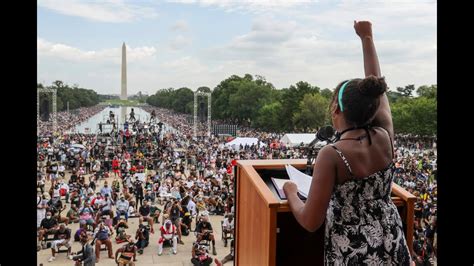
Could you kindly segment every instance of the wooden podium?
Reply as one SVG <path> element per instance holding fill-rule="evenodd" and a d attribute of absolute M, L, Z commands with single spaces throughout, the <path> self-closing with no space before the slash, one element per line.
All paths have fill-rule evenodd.
<path fill-rule="evenodd" d="M 290 210 L 287 201 L 280 199 L 271 181 L 271 177 L 288 179 L 285 168 L 287 163 L 301 170 L 306 169 L 306 159 L 292 159 L 290 160 L 241 160 L 237 161 L 236 184 L 236 194 L 235 207 L 236 211 L 235 252 L 235 265 L 267 265 L 271 266 L 290 265 L 324 265 L 324 224 L 315 232 L 309 232 L 299 225 Z M 414 207 L 415 196 L 393 183 L 392 192 L 392 200 L 398 208 L 404 224 L 405 234 L 412 237 L 407 237 L 407 243 L 412 254 Z"/>

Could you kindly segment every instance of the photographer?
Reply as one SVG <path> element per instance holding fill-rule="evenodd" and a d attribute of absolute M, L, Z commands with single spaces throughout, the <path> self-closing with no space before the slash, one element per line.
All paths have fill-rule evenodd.
<path fill-rule="evenodd" d="M 202 215 L 201 217 L 201 221 L 197 224 L 196 229 L 197 236 L 197 240 L 196 242 L 198 243 L 203 240 L 208 240 L 212 241 L 212 247 L 213 255 L 217 255 L 217 253 L 215 247 L 215 238 L 213 233 L 213 229 L 211 224 L 208 220 L 208 216 Z"/>
<path fill-rule="evenodd" d="M 126 234 L 126 229 L 130 227 L 128 226 L 127 222 L 124 219 L 120 219 L 116 225 L 115 224 L 116 234 L 117 235 L 115 239 L 117 244 L 120 243 L 124 242 L 129 241 L 129 240 L 131 236 Z"/>
<path fill-rule="evenodd" d="M 112 243 L 110 239 L 110 236 L 112 233 L 107 225 L 106 226 L 104 222 L 101 222 L 97 228 L 96 228 L 94 236 L 95 242 L 95 249 L 96 261 L 98 264 L 100 257 L 101 245 L 104 244 L 106 245 L 108 253 L 108 257 L 114 259 L 113 254 L 112 247 Z"/>
<path fill-rule="evenodd" d="M 184 242 L 182 240 L 181 225 L 180 227 L 181 221 L 180 215 L 182 211 L 182 209 L 178 200 L 176 199 L 174 199 L 173 203 L 170 209 L 169 214 L 170 219 L 173 224 L 177 229 L 178 235 L 178 243 L 180 244 L 184 244 Z"/>
<path fill-rule="evenodd" d="M 193 265 L 198 266 L 207 266 L 211 265 L 212 261 L 212 259 L 208 253 L 207 252 L 206 246 L 201 245 L 200 247 L 197 243 L 193 246 L 192 252 L 192 256 L 191 261 Z"/>
<path fill-rule="evenodd" d="M 89 240 L 87 234 L 83 233 L 85 234 L 81 234 L 80 241 L 82 245 L 82 249 L 72 258 L 75 262 L 75 266 L 82 266 L 80 265 L 87 266 L 95 266 L 96 260 L 95 261 L 94 248 L 89 244 Z"/>
<path fill-rule="evenodd" d="M 137 241 L 136 245 L 138 249 L 137 251 L 139 254 L 143 254 L 144 248 L 148 246 L 149 242 L 149 235 L 150 227 L 143 224 L 141 218 L 139 221 L 139 226 L 136 232 L 135 238 Z"/>
<path fill-rule="evenodd" d="M 58 223 L 63 223 L 68 224 L 70 220 L 66 217 L 61 217 L 61 212 L 65 210 L 67 206 L 62 203 L 61 199 L 60 201 L 60 196 L 59 191 L 55 191 L 54 193 L 54 197 L 48 202 L 48 209 L 51 213 L 53 217 L 57 218 Z"/>
<path fill-rule="evenodd" d="M 216 196 L 217 201 L 216 205 L 215 214 L 218 215 L 224 215 L 225 213 L 225 207 L 222 199 L 218 196 Z"/>

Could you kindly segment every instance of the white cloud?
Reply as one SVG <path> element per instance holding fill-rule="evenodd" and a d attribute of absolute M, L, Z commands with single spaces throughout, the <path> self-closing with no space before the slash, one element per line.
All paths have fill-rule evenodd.
<path fill-rule="evenodd" d="M 208 68 L 204 65 L 197 59 L 190 56 L 185 56 L 180 58 L 173 60 L 163 62 L 160 66 L 160 69 L 166 69 L 167 71 L 176 72 L 198 73 L 205 72 Z"/>
<path fill-rule="evenodd" d="M 174 31 L 187 31 L 189 30 L 189 26 L 187 22 L 184 20 L 178 20 L 172 25 L 171 30 Z"/>
<path fill-rule="evenodd" d="M 180 50 L 187 46 L 188 46 L 191 44 L 191 40 L 187 38 L 182 35 L 178 35 L 172 39 L 169 44 L 170 48 L 174 50 Z"/>
<path fill-rule="evenodd" d="M 437 22 L 436 10 L 437 6 L 435 1 L 403 1 L 399 0 L 395 1 L 369 1 L 344 1 L 329 9 L 323 10 L 314 14 L 310 14 L 303 12 L 301 16 L 313 22 L 331 29 L 336 28 L 343 29 L 347 29 L 347 24 L 355 20 L 370 20 L 374 25 L 374 30 L 377 30 L 379 34 L 387 32 L 404 30 L 411 32 L 422 27 L 433 29 Z"/>
<path fill-rule="evenodd" d="M 123 0 L 103 0 L 95 2 L 96 1 L 66 0 L 38 0 L 38 6 L 52 10 L 61 14 L 80 17 L 90 20 L 95 21 L 117 23 L 128 22 L 140 19 L 141 18 L 153 18 L 158 16 L 154 9 L 133 4 L 127 3 Z"/>
<path fill-rule="evenodd" d="M 69 61 L 82 62 L 111 62 L 117 64 L 121 64 L 121 47 L 111 48 L 95 51 L 86 51 L 64 44 L 50 42 L 38 37 L 37 42 L 37 52 L 39 57 L 54 57 Z M 156 48 L 146 46 L 133 48 L 127 45 L 127 62 L 132 62 L 149 59 L 155 56 L 156 52 Z"/>
<path fill-rule="evenodd" d="M 363 64 L 361 44 L 352 27 L 352 20 L 343 18 L 359 18 L 361 10 L 354 7 L 352 2 L 314 14 L 308 15 L 299 21 L 296 15 L 294 20 L 280 19 L 267 15 L 255 19 L 249 32 L 235 37 L 225 45 L 209 48 L 204 58 L 229 67 L 237 71 L 242 69 L 225 63 L 227 61 L 236 61 L 245 62 L 248 67 L 245 73 L 259 74 L 264 76 L 278 88 L 286 87 L 300 80 L 305 80 L 319 86 L 332 88 L 340 81 L 349 77 L 363 76 Z M 366 13 L 375 16 L 380 22 L 373 22 L 376 48 L 378 52 L 382 70 L 389 82 L 394 82 L 396 86 L 417 83 L 421 85 L 425 82 L 429 84 L 436 82 L 436 20 L 430 24 L 435 16 L 435 5 L 425 6 L 426 2 L 419 5 L 395 6 L 388 4 L 376 5 L 373 9 L 365 7 Z M 403 10 L 410 16 L 418 16 L 420 20 L 403 20 L 404 16 L 397 13 Z M 425 11 L 415 10 L 422 7 Z"/>
<path fill-rule="evenodd" d="M 204 7 L 215 7 L 220 8 L 228 12 L 236 12 L 253 13 L 262 14 L 269 11 L 281 10 L 293 7 L 301 6 L 306 4 L 318 2 L 318 0 L 295 0 L 291 1 L 287 0 L 225 0 L 167 0 L 170 2 L 186 4 L 198 4 Z"/>

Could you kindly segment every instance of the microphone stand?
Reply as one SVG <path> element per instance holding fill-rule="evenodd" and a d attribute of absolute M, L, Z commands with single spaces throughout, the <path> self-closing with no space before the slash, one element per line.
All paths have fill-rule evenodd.
<path fill-rule="evenodd" d="M 318 155 L 320 149 L 326 145 L 333 142 L 334 129 L 330 126 L 326 126 L 326 127 L 321 128 L 317 133 L 314 140 L 309 143 L 307 147 L 308 155 L 307 154 L 306 174 L 311 175 L 312 166 L 315 160 Z M 317 142 L 324 142 L 324 144 L 320 143 Z"/>
<path fill-rule="evenodd" d="M 314 162 L 316 157 L 317 157 L 317 152 L 315 156 L 314 152 L 314 148 L 310 147 L 306 148 L 308 149 L 307 161 L 306 168 L 306 173 L 307 175 L 311 175 L 312 166 Z"/>
<path fill-rule="evenodd" d="M 306 172 L 304 172 L 308 175 L 311 175 L 312 166 L 314 162 L 316 157 L 317 157 L 318 151 L 316 151 L 314 145 L 315 147 L 316 142 L 319 141 L 318 137 L 316 134 L 316 138 L 308 144 L 307 148 L 306 146 L 307 151 L 307 155 Z"/>

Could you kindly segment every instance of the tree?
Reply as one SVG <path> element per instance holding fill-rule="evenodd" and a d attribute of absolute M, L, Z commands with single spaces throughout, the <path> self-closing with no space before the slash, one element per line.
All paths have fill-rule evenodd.
<path fill-rule="evenodd" d="M 270 102 L 271 93 L 272 87 L 268 84 L 260 83 L 260 84 L 253 80 L 244 79 L 239 81 L 234 81 L 238 84 L 233 85 L 238 89 L 234 93 L 230 95 L 229 99 L 229 103 L 228 107 L 230 111 L 230 117 L 236 119 L 241 123 L 244 123 L 244 121 L 252 121 L 258 115 L 258 111 L 261 107 Z"/>
<path fill-rule="evenodd" d="M 429 86 L 423 85 L 424 86 L 420 86 L 416 91 L 417 93 L 420 97 L 433 98 L 437 98 L 437 85 L 433 85 Z"/>
<path fill-rule="evenodd" d="M 280 102 L 270 102 L 272 103 L 265 104 L 258 112 L 257 118 L 255 119 L 253 124 L 256 128 L 260 128 L 264 130 L 273 132 L 277 132 L 281 131 L 281 109 L 282 107 Z"/>
<path fill-rule="evenodd" d="M 168 88 L 166 89 L 162 89 L 157 91 L 154 96 L 150 97 L 151 98 L 148 103 L 151 105 L 162 108 L 172 109 L 173 96 L 174 92 L 174 88 Z"/>
<path fill-rule="evenodd" d="M 398 101 L 400 99 L 404 97 L 400 92 L 388 91 L 387 92 L 387 96 L 390 103 L 394 103 Z"/>
<path fill-rule="evenodd" d="M 292 85 L 287 89 L 283 89 L 282 92 L 281 102 L 282 106 L 282 125 L 284 128 L 284 130 L 293 130 L 295 125 L 293 118 L 294 114 L 300 111 L 300 103 L 303 98 L 305 94 L 314 94 L 319 93 L 320 88 L 313 86 L 306 82 L 301 81 L 293 85 Z"/>
<path fill-rule="evenodd" d="M 392 104 L 391 108 L 392 110 L 392 117 L 395 131 L 398 133 L 412 134 L 424 136 L 434 135 L 437 131 L 437 103 L 435 98 L 417 97 L 418 98 L 409 99 Z"/>
<path fill-rule="evenodd" d="M 309 93 L 305 94 L 302 100 L 299 105 L 299 111 L 295 113 L 292 119 L 294 124 L 297 129 L 301 129 L 305 132 L 312 129 L 316 129 L 322 126 L 326 123 L 328 115 L 328 107 L 329 101 L 319 93 L 313 94 Z"/>
<path fill-rule="evenodd" d="M 192 109 L 188 109 L 188 104 L 193 102 L 194 100 L 194 94 L 191 89 L 184 87 L 181 88 L 173 92 L 173 97 L 172 104 L 171 108 L 176 112 L 183 113 L 187 113 L 187 114 L 191 113 Z"/>
<path fill-rule="evenodd" d="M 57 80 L 53 82 L 53 84 L 56 88 L 60 88 L 63 87 L 64 83 L 62 81 L 58 80 Z"/>
<path fill-rule="evenodd" d="M 331 90 L 327 88 L 321 91 L 321 95 L 325 98 L 329 100 L 331 100 L 333 96 L 333 91 L 331 91 Z"/>
<path fill-rule="evenodd" d="M 82 107 L 88 107 L 93 106 L 99 103 L 101 99 L 99 95 L 94 91 L 89 89 L 81 88 L 75 83 L 72 88 L 67 84 L 59 80 L 55 80 L 49 88 L 53 88 L 57 89 L 57 111 L 65 111 L 67 108 L 67 104 L 69 101 L 69 109 L 74 109 Z"/>
<path fill-rule="evenodd" d="M 198 88 L 197 91 L 199 92 L 203 92 L 210 93 L 211 91 L 212 90 L 208 87 L 206 86 L 202 86 Z"/>
<path fill-rule="evenodd" d="M 220 83 L 212 92 L 212 113 L 215 118 L 219 119 L 244 122 L 255 118 L 259 109 L 268 102 L 270 102 L 273 96 L 276 95 L 272 92 L 275 90 L 272 84 L 267 82 L 263 77 L 259 76 L 255 79 L 249 74 L 245 74 L 244 77 L 233 75 Z"/>
<path fill-rule="evenodd" d="M 404 87 L 397 87 L 397 91 L 403 95 L 405 97 L 412 97 L 412 93 L 415 89 L 414 85 L 412 84 L 413 85 L 408 85 Z"/>
<path fill-rule="evenodd" d="M 276 88 L 270 83 L 266 81 L 265 77 L 259 75 L 255 75 L 255 83 L 260 86 L 263 86 L 271 88 L 273 90 Z"/>
<path fill-rule="evenodd" d="M 226 120 L 232 118 L 230 117 L 229 102 L 230 96 L 238 90 L 239 83 L 245 79 L 233 74 L 232 76 L 222 81 L 216 86 L 212 92 L 212 112 L 214 117 L 218 119 L 222 119 Z"/>
<path fill-rule="evenodd" d="M 233 75 L 222 81 L 212 90 L 206 86 L 198 87 L 197 91 L 212 92 L 212 110 L 214 119 L 221 119 L 228 122 L 250 125 L 258 129 L 275 132 L 298 130 L 306 131 L 318 128 L 330 122 L 330 118 L 328 110 L 329 104 L 333 97 L 333 91 L 327 88 L 323 90 L 304 81 L 300 81 L 288 88 L 278 90 L 262 76 L 246 74 L 242 77 Z M 418 97 L 413 97 L 414 85 L 408 85 L 387 93 L 392 110 L 395 132 L 423 135 L 431 135 L 436 133 L 437 85 L 421 86 L 416 90 Z M 155 94 L 148 97 L 145 101 L 151 105 L 174 110 L 174 111 L 189 114 L 193 112 L 193 92 L 189 89 L 184 87 L 177 90 L 171 88 L 158 90 Z M 70 99 L 72 104 L 80 105 L 91 104 L 91 100 L 83 99 L 85 95 L 89 95 L 89 99 L 95 97 L 85 92 L 75 96 L 74 91 L 79 88 L 72 89 L 60 81 L 55 83 L 61 87 L 62 99 Z M 203 97 L 198 97 L 198 107 L 207 106 L 207 99 Z M 201 114 L 206 116 L 207 108 L 203 108 Z"/>

